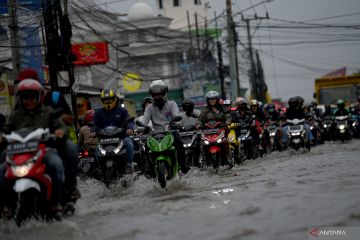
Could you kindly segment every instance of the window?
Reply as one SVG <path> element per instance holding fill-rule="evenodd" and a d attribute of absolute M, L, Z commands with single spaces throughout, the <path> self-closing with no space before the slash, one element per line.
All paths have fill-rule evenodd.
<path fill-rule="evenodd" d="M 163 1 L 161 0 L 158 1 L 159 5 L 159 9 L 163 9 Z"/>
<path fill-rule="evenodd" d="M 194 0 L 194 4 L 197 5 L 201 5 L 201 0 Z"/>
<path fill-rule="evenodd" d="M 181 5 L 181 1 L 180 3 L 181 0 L 174 0 L 173 3 L 174 3 L 174 7 L 177 7 Z"/>

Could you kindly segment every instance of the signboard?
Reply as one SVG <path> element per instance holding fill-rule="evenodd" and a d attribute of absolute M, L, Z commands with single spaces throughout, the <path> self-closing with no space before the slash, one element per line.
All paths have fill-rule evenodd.
<path fill-rule="evenodd" d="M 19 27 L 19 36 L 20 40 L 19 43 L 21 47 L 20 50 L 20 69 L 31 68 L 35 69 L 38 73 L 41 82 L 44 83 L 44 75 L 42 65 L 43 65 L 42 60 L 42 52 L 39 33 L 39 26 L 33 25 L 34 26 Z"/>
<path fill-rule="evenodd" d="M 22 7 L 26 8 L 30 10 L 37 11 L 41 9 L 42 7 L 42 0 L 17 0 L 17 5 L 21 6 Z M 7 0 L 0 0 L 0 14 L 8 14 L 8 5 Z"/>
<path fill-rule="evenodd" d="M 123 76 L 123 86 L 126 91 L 130 92 L 134 92 L 140 89 L 141 85 L 141 79 L 139 75 L 134 73 L 127 73 L 127 74 Z"/>
<path fill-rule="evenodd" d="M 76 61 L 73 61 L 74 65 L 89 65 L 100 64 L 104 64 L 109 61 L 108 46 L 109 45 L 105 42 L 94 42 L 90 43 L 72 44 L 72 52 L 76 57 Z"/>
<path fill-rule="evenodd" d="M 180 65 L 181 79 L 183 83 L 183 89 L 184 99 L 188 98 L 194 101 L 195 106 L 200 107 L 206 105 L 205 98 L 205 94 L 209 91 L 216 91 L 219 93 L 221 92 L 220 81 L 217 74 L 217 65 L 216 60 L 212 59 L 205 62 L 198 62 L 183 64 Z"/>

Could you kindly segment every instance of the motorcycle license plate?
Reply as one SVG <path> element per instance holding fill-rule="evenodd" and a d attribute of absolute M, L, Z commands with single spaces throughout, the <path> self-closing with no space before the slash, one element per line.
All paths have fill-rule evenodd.
<path fill-rule="evenodd" d="M 28 142 L 26 143 L 19 143 L 9 144 L 7 147 L 7 154 L 16 154 L 28 152 L 33 152 L 37 150 L 38 146 L 38 142 Z"/>
<path fill-rule="evenodd" d="M 90 157 L 88 158 L 81 158 L 81 162 L 84 163 L 89 163 L 94 162 L 94 158 Z"/>
<path fill-rule="evenodd" d="M 103 144 L 110 144 L 117 143 L 119 142 L 119 138 L 103 138 L 105 139 L 100 139 L 100 143 Z"/>
<path fill-rule="evenodd" d="M 247 133 L 247 129 L 242 129 L 240 132 L 240 133 L 245 135 Z"/>
<path fill-rule="evenodd" d="M 293 142 L 297 144 L 298 143 L 300 143 L 300 139 L 296 138 L 298 139 L 294 139 Z"/>

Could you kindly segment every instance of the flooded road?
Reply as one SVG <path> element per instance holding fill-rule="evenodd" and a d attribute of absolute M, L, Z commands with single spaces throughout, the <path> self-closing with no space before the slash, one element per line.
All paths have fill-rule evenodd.
<path fill-rule="evenodd" d="M 57 239 L 61 240 L 84 239 L 145 239 L 150 240 L 185 239 L 268 239 L 272 240 L 287 239 L 308 239 L 308 228 L 316 226 L 360 226 L 360 140 L 354 140 L 346 144 L 336 143 L 329 143 L 313 148 L 310 153 L 276 152 L 259 159 L 245 162 L 229 171 L 223 170 L 216 174 L 210 170 L 202 172 L 194 169 L 180 179 L 170 182 L 167 191 L 161 190 L 156 183 L 141 177 L 126 188 L 117 185 L 110 191 L 97 181 L 89 179 L 80 181 L 79 186 L 83 196 L 78 202 L 76 215 L 59 222 L 51 223 L 31 222 L 19 229 L 10 223 L 0 224 L 0 239 L 28 239 Z"/>

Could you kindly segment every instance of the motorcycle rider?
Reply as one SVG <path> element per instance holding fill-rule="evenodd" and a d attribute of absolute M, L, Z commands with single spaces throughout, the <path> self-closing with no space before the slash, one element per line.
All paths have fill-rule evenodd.
<path fill-rule="evenodd" d="M 199 123 L 198 128 L 203 129 L 206 123 L 210 121 L 222 122 L 223 123 L 227 125 L 230 123 L 230 119 L 228 119 L 226 114 L 221 104 L 220 103 L 220 94 L 216 91 L 210 91 L 205 95 L 207 106 L 204 110 L 201 111 L 199 118 L 198 117 Z M 228 154 L 222 154 L 222 161 L 224 163 L 226 163 Z M 221 153 L 225 153 L 226 151 L 225 149 L 221 149 Z M 227 136 L 229 131 L 225 131 L 225 136 Z M 207 154 L 206 151 L 205 154 Z"/>
<path fill-rule="evenodd" d="M 145 109 L 152 103 L 153 103 L 153 99 L 150 97 L 145 97 L 142 102 L 142 115 L 138 116 L 135 120 L 135 121 L 139 121 L 143 123 Z M 152 127 L 152 123 L 150 119 L 150 122 L 148 124 L 149 127 Z"/>
<path fill-rule="evenodd" d="M 66 101 L 64 96 L 59 92 L 48 89 L 43 88 L 43 93 L 41 97 L 42 104 L 53 109 L 57 112 L 61 112 L 61 119 L 67 128 L 66 140 L 62 142 L 62 146 L 58 148 L 63 150 L 57 152 L 63 161 L 63 164 L 65 168 L 65 177 L 64 192 L 66 201 L 71 202 L 75 202 L 81 195 L 77 187 L 78 156 L 78 148 L 76 144 L 70 138 L 70 128 L 67 126 L 72 125 L 74 118 L 70 108 Z M 15 81 L 14 84 L 18 84 L 27 79 L 31 79 L 36 81 L 40 83 L 40 79 L 37 72 L 31 68 L 25 68 L 20 72 Z M 19 108 L 19 104 L 15 105 L 15 109 Z"/>
<path fill-rule="evenodd" d="M 130 174 L 134 172 L 133 162 L 134 154 L 134 147 L 133 140 L 127 136 L 134 134 L 133 127 L 133 123 L 131 122 L 125 123 L 128 121 L 129 115 L 127 110 L 119 105 L 119 99 L 111 88 L 106 88 L 101 91 L 100 98 L 103 107 L 96 110 L 93 118 L 94 126 L 92 129 L 92 136 L 95 136 L 97 130 L 102 129 L 109 126 L 114 126 L 120 128 L 124 127 L 126 123 L 126 126 L 126 134 L 123 135 L 127 158 L 127 162 L 126 173 Z"/>
<path fill-rule="evenodd" d="M 199 110 L 195 109 L 194 108 L 194 102 L 190 99 L 185 99 L 182 104 L 182 108 L 184 112 L 182 112 L 181 111 L 180 116 L 182 116 L 181 122 L 180 120 L 179 123 L 181 126 L 194 125 L 194 126 L 197 125 L 198 121 L 198 118 L 201 112 Z"/>
<path fill-rule="evenodd" d="M 266 109 L 267 115 L 270 120 L 274 122 L 276 122 L 280 121 L 280 114 L 277 110 L 276 112 L 276 107 L 274 103 L 269 103 L 268 105 L 267 103 Z"/>
<path fill-rule="evenodd" d="M 29 79 L 27 79 L 20 82 L 17 87 L 16 96 L 18 100 L 19 108 L 13 111 L 5 125 L 4 129 L 4 133 L 8 134 L 22 128 L 49 128 L 57 138 L 64 139 L 67 128 L 59 119 L 54 119 L 54 111 L 50 108 L 44 105 L 41 100 L 43 93 L 43 88 L 39 82 Z M 62 185 L 64 182 L 64 169 L 63 162 L 57 153 L 65 150 L 61 147 L 57 150 L 49 148 L 44 158 L 44 162 L 46 166 L 46 171 L 50 176 L 52 180 L 53 193 L 51 199 L 52 203 L 52 207 L 55 212 L 59 212 L 61 210 L 61 206 L 59 203 Z M 0 207 L 8 204 L 5 196 L 9 196 L 10 186 L 6 183 L 5 178 L 6 166 L 4 162 L 0 166 L 0 200 L 1 201 Z M 5 151 L 2 155 L 1 160 L 3 160 L 5 156 Z"/>
<path fill-rule="evenodd" d="M 92 148 L 95 148 L 98 143 L 99 139 L 96 137 L 92 137 L 91 130 L 92 127 L 94 127 L 93 119 L 95 112 L 94 110 L 89 110 L 85 113 L 84 120 L 85 125 L 80 128 L 79 132 L 79 136 L 78 145 L 80 149 L 86 146 L 88 146 Z"/>
<path fill-rule="evenodd" d="M 161 130 L 165 126 L 169 125 L 171 121 L 174 117 L 179 116 L 179 109 L 175 101 L 169 100 L 167 98 L 168 91 L 168 87 L 163 80 L 155 80 L 150 83 L 149 93 L 153 99 L 153 103 L 146 107 L 144 114 L 143 123 L 147 127 L 151 119 L 154 130 Z M 183 143 L 179 134 L 177 131 L 171 131 L 174 138 L 174 145 L 177 151 L 177 160 L 180 167 L 182 173 L 187 173 L 190 168 L 185 165 L 185 152 L 184 148 Z M 153 163 L 149 160 L 146 171 L 150 176 L 154 177 L 153 167 Z"/>
<path fill-rule="evenodd" d="M 333 111 L 332 113 L 331 105 L 330 104 L 326 104 L 325 106 L 325 110 L 323 114 L 323 118 L 330 117 L 334 116 L 333 115 Z"/>
<path fill-rule="evenodd" d="M 267 130 L 263 129 L 263 126 L 266 122 L 266 118 L 265 114 L 263 110 L 260 106 L 260 102 L 255 99 L 254 99 L 250 101 L 250 108 L 251 110 L 253 115 L 255 115 L 256 119 L 259 124 L 259 125 L 257 128 L 258 133 L 260 136 L 263 132 L 264 136 L 263 140 L 265 140 L 265 142 L 263 142 L 263 146 L 259 145 L 260 149 L 264 146 L 265 146 L 270 142 L 270 138 L 269 133 Z"/>
<path fill-rule="evenodd" d="M 288 120 L 299 119 L 305 119 L 305 113 L 303 108 L 303 104 L 304 100 L 302 97 L 298 96 L 297 97 L 293 97 L 288 100 L 288 104 L 289 106 L 286 111 L 286 117 Z M 309 147 L 311 140 L 312 142 L 314 138 L 310 130 L 310 126 L 306 123 L 304 123 L 304 127 L 306 130 L 306 135 L 305 139 L 307 143 Z M 282 141 L 283 145 L 287 145 L 288 141 L 288 136 L 287 132 L 288 126 L 287 124 L 284 128 L 283 126 L 282 135 Z"/>
<path fill-rule="evenodd" d="M 345 104 L 343 100 L 341 99 L 340 98 L 337 102 L 337 108 L 334 112 L 334 116 L 336 117 L 337 116 L 349 116 L 349 112 L 346 108 L 345 110 Z"/>
<path fill-rule="evenodd" d="M 249 111 L 248 102 L 243 98 L 237 98 L 236 101 L 236 105 L 237 109 L 236 114 L 233 115 L 232 118 L 231 122 L 238 123 L 243 121 L 244 122 L 251 122 L 250 127 L 250 131 L 252 138 L 254 141 L 255 145 L 259 145 L 260 144 L 259 131 L 260 126 L 258 120 L 257 122 L 256 117 L 250 109 Z M 236 134 L 238 138 L 240 134 L 239 130 L 236 130 Z"/>

